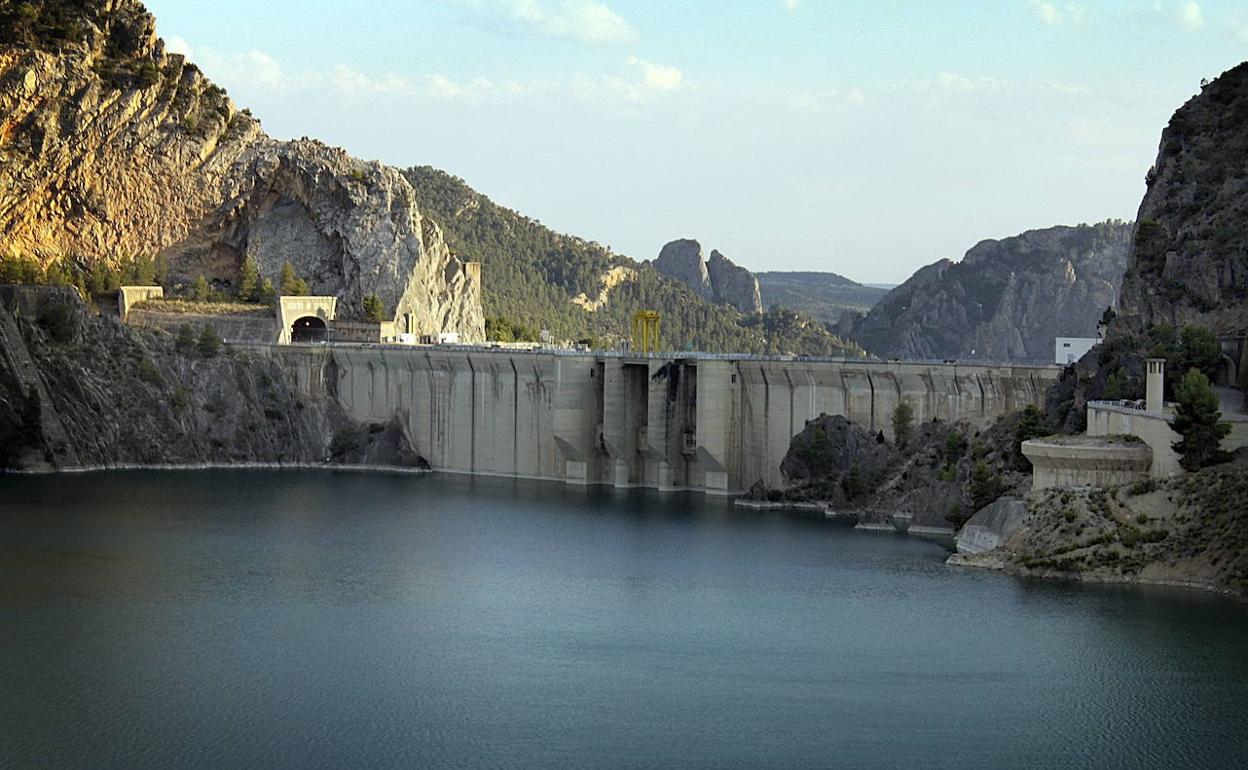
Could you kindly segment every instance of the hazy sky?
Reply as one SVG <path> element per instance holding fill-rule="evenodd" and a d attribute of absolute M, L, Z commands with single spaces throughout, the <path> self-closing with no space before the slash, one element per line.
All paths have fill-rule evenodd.
<path fill-rule="evenodd" d="M 1041 227 L 1134 216 L 1162 129 L 1175 109 L 1210 79 L 1248 57 L 1248 2 L 1121 0 L 1117 2 L 875 0 L 768 0 L 699 2 L 623 0 L 377 0 L 299 2 L 149 0 L 161 34 L 175 50 L 185 51 L 277 138 L 311 136 L 392 165 L 431 164 L 458 175 L 489 197 L 560 230 L 596 240 L 638 259 L 653 258 L 666 240 L 692 236 L 752 269 L 833 270 L 862 281 L 896 282 L 940 256 L 957 258 L 977 241 Z"/>

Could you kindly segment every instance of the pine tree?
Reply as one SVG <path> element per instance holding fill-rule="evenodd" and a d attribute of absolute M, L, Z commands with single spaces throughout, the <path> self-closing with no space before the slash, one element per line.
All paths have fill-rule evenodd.
<path fill-rule="evenodd" d="M 175 340 L 175 348 L 179 353 L 184 354 L 188 353 L 195 347 L 196 341 L 196 336 L 192 327 L 188 324 L 183 324 L 178 327 L 177 334 Z"/>
<path fill-rule="evenodd" d="M 282 296 L 305 296 L 309 294 L 309 287 L 307 283 L 304 279 L 298 277 L 292 264 L 287 260 L 282 266 L 279 283 L 280 292 Z"/>
<path fill-rule="evenodd" d="M 240 270 L 238 298 L 244 301 L 258 301 L 261 281 L 258 265 L 252 256 L 248 255 L 244 260 Z"/>
<path fill-rule="evenodd" d="M 212 325 L 207 324 L 203 326 L 197 342 L 197 348 L 200 354 L 207 358 L 214 357 L 219 352 L 221 345 L 221 341 Z"/>
<path fill-rule="evenodd" d="M 276 297 L 276 292 L 271 280 L 265 278 L 261 283 L 258 293 L 258 301 L 269 304 L 274 304 Z"/>
<path fill-rule="evenodd" d="M 210 287 L 205 277 L 201 274 L 197 278 L 193 285 L 192 292 L 193 299 L 198 302 L 207 302 L 210 297 Z"/>
<path fill-rule="evenodd" d="M 363 299 L 363 308 L 366 319 L 371 322 L 378 323 L 384 320 L 385 311 L 384 306 L 379 297 L 375 294 L 370 294 Z"/>
<path fill-rule="evenodd" d="M 894 433 L 894 441 L 899 450 L 905 451 L 909 447 L 913 420 L 913 409 L 906 402 L 901 402 L 894 410 L 892 416 L 892 425 Z"/>
<path fill-rule="evenodd" d="M 978 460 L 973 468 L 969 480 L 969 492 L 971 499 L 972 509 L 976 511 L 990 504 L 1000 497 L 1003 491 L 1000 480 L 990 470 L 984 460 Z"/>
<path fill-rule="evenodd" d="M 1227 454 L 1220 449 L 1221 440 L 1230 432 L 1230 424 L 1221 421 L 1218 399 L 1211 387 L 1207 376 L 1198 368 L 1188 370 L 1176 388 L 1176 417 L 1172 425 L 1173 429 L 1183 437 L 1181 441 L 1171 444 L 1180 457 L 1180 465 L 1189 472 L 1224 460 Z"/>

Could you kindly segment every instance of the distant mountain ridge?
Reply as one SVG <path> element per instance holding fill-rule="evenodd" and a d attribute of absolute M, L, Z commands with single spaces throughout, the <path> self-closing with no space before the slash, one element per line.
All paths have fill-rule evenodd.
<path fill-rule="evenodd" d="M 888 293 L 888 289 L 862 284 L 833 272 L 799 271 L 764 271 L 755 274 L 761 288 L 762 299 L 764 307 L 779 305 L 805 311 L 821 321 L 832 324 L 836 323 L 846 310 L 866 312 Z"/>
<path fill-rule="evenodd" d="M 865 315 L 849 313 L 832 330 L 861 344 L 870 353 L 884 358 L 973 360 L 1040 363 L 1053 361 L 1055 336 L 1093 337 L 1105 308 L 1116 306 L 1131 239 L 1131 223 L 1111 220 L 1094 225 L 1060 226 L 1031 231 L 1009 238 L 982 241 L 967 252 L 961 263 L 944 259 L 920 269 L 908 280 L 888 293 Z"/>

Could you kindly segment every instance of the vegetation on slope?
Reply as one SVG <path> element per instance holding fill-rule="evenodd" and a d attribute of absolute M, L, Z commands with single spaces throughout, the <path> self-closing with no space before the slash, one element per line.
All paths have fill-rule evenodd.
<path fill-rule="evenodd" d="M 887 441 L 882 432 L 872 433 L 840 416 L 823 416 L 809 422 L 793 440 L 780 467 L 787 483 L 784 489 L 768 490 L 759 483 L 750 492 L 755 499 L 825 502 L 837 510 L 857 510 L 861 519 L 881 521 L 891 513 L 910 513 L 916 526 L 959 527 L 976 511 L 1006 495 L 1024 496 L 1030 485 L 1030 465 L 1019 449 L 1023 441 L 1052 432 L 1040 411 L 1034 407 L 1000 418 L 989 428 L 979 431 L 966 424 L 933 420 L 916 425 L 901 406 L 890 416 L 894 426 L 905 426 L 894 442 Z"/>
<path fill-rule="evenodd" d="M 764 307 L 778 305 L 805 312 L 822 322 L 832 324 L 840 320 L 841 315 L 846 309 L 866 313 L 887 293 L 886 289 L 867 286 L 833 272 L 785 272 L 770 271 L 754 273 L 759 283 Z"/>
<path fill-rule="evenodd" d="M 778 309 L 759 315 L 744 316 L 731 308 L 707 302 L 681 283 L 662 276 L 648 264 L 638 263 L 599 244 L 554 232 L 537 221 L 498 205 L 468 187 L 464 181 L 432 167 L 414 167 L 403 172 L 415 189 L 421 210 L 440 225 L 449 247 L 462 259 L 482 262 L 484 313 L 498 325 L 550 330 L 556 339 L 595 339 L 608 346 L 628 338 L 632 313 L 650 308 L 662 313 L 661 336 L 665 349 L 825 355 L 860 354 L 859 348 L 832 335 L 824 326 L 803 313 Z M 598 296 L 604 274 L 618 265 L 635 269 L 636 275 L 609 290 L 606 304 L 590 312 L 571 301 L 579 295 Z"/>
<path fill-rule="evenodd" d="M 1052 489 L 1041 492 L 1029 503 L 1026 525 L 998 551 L 963 559 L 963 563 L 1002 566 L 1012 571 L 1039 576 L 1116 581 L 1168 582 L 1200 585 L 1248 598 L 1248 508 L 1242 504 L 1248 497 L 1248 453 L 1241 451 L 1233 462 L 1167 480 L 1148 480 L 1108 488 Z"/>

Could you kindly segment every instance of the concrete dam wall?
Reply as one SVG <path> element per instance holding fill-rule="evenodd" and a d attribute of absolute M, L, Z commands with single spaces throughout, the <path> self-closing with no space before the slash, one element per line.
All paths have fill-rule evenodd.
<path fill-rule="evenodd" d="M 903 400 L 914 409 L 914 420 L 964 421 L 982 428 L 1004 413 L 1042 402 L 1044 390 L 1061 374 L 1058 367 L 1000 366 L 825 360 L 785 360 L 743 356 L 631 356 L 437 347 L 335 346 L 260 346 L 278 360 L 308 398 L 335 398 L 354 419 L 365 421 L 399 419 L 416 451 L 436 470 L 560 480 L 568 482 L 736 493 L 762 479 L 771 486 L 782 483 L 779 466 L 793 436 L 820 413 L 839 414 L 868 428 L 891 434 L 891 412 Z"/>

